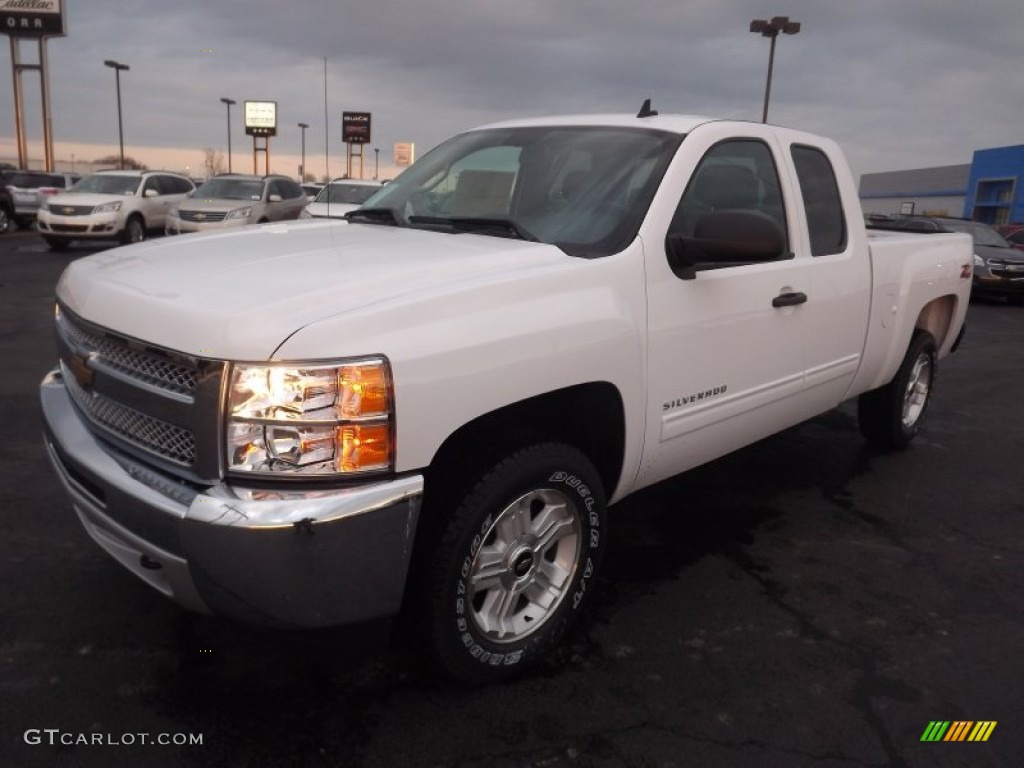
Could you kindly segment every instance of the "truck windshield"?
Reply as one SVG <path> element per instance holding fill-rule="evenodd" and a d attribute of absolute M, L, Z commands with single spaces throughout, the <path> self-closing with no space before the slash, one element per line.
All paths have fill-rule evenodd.
<path fill-rule="evenodd" d="M 364 209 L 385 209 L 394 213 L 394 222 L 404 226 L 528 239 L 551 244 L 574 256 L 599 257 L 620 251 L 633 240 L 682 135 L 642 128 L 620 127 L 533 126 L 487 129 L 461 134 L 437 147 L 364 203 Z"/>

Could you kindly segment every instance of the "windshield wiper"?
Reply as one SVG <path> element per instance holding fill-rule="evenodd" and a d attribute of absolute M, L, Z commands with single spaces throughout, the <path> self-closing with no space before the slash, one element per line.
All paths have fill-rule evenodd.
<path fill-rule="evenodd" d="M 403 226 L 404 223 L 399 213 L 394 209 L 386 207 L 375 207 L 371 208 L 362 208 L 351 211 L 345 214 L 344 218 L 349 221 L 360 220 L 364 220 L 369 223 L 383 224 L 395 226 Z"/>
<path fill-rule="evenodd" d="M 424 224 L 450 227 L 455 230 L 461 232 L 483 234 L 497 234 L 501 236 L 512 237 L 531 242 L 539 242 L 539 238 L 513 219 L 508 218 L 470 217 L 453 217 L 409 216 L 409 224 Z"/>

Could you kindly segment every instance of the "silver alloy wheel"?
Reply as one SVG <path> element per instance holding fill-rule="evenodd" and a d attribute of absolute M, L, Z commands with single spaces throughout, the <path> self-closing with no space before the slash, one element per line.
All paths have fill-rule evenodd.
<path fill-rule="evenodd" d="M 493 643 L 510 643 L 518 641 L 540 628 L 557 610 L 573 580 L 581 553 L 581 527 L 578 509 L 570 498 L 555 489 L 537 489 L 518 498 L 500 513 L 484 536 L 470 566 L 469 581 L 470 614 L 477 628 Z"/>
<path fill-rule="evenodd" d="M 930 393 L 932 378 L 932 361 L 929 355 L 923 352 L 918 355 L 909 374 L 902 407 L 902 423 L 905 428 L 910 429 L 916 424 L 924 410 Z"/>

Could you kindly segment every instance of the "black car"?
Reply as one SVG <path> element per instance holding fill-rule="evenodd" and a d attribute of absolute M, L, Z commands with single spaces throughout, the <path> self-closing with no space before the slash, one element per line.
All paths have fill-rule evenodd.
<path fill-rule="evenodd" d="M 974 245 L 972 296 L 1005 297 L 1011 304 L 1024 305 L 1024 252 L 1015 249 L 993 226 L 972 220 L 943 217 L 909 216 L 895 218 L 882 224 L 872 222 L 872 228 L 891 229 L 919 232 L 957 232 L 971 235 Z"/>

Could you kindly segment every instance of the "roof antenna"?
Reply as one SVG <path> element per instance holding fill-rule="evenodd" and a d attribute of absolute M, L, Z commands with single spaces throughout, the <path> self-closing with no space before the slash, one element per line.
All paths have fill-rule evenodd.
<path fill-rule="evenodd" d="M 659 114 L 657 110 L 651 110 L 651 99 L 647 98 L 644 102 L 636 118 L 643 118 L 655 116 Z"/>

